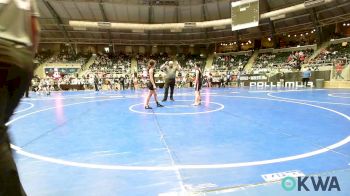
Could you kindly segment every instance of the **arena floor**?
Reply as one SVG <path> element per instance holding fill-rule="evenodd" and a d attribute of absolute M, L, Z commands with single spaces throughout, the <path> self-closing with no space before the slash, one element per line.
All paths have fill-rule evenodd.
<path fill-rule="evenodd" d="M 191 106 L 193 99 L 193 89 L 176 89 L 175 102 L 165 102 L 165 107 L 147 111 L 143 109 L 145 91 L 63 92 L 55 92 L 48 96 L 39 96 L 31 93 L 31 98 L 23 99 L 10 123 L 11 127 L 10 131 L 16 158 L 23 184 L 29 196 L 54 195 L 82 195 L 86 196 L 99 195 L 184 195 L 188 194 L 227 195 L 273 195 L 283 191 L 280 185 L 268 183 L 270 174 L 290 171 L 306 175 L 334 172 L 343 178 L 338 179 L 343 191 L 336 194 L 348 195 L 350 178 L 348 174 L 350 169 L 350 90 L 318 90 L 304 89 L 294 90 L 282 89 L 276 90 L 264 89 L 230 88 L 202 90 L 202 106 L 198 107 Z M 160 99 L 163 91 L 159 90 Z"/>

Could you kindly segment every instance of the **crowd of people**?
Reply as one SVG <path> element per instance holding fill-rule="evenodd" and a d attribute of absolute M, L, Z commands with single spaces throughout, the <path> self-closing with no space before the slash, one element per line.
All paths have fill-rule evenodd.
<path fill-rule="evenodd" d="M 180 54 L 176 54 L 176 58 L 179 63 L 185 68 L 193 68 L 195 63 L 197 62 L 202 65 L 204 65 L 206 61 L 206 59 L 202 54 L 202 56 L 199 54 L 190 54 L 178 53 Z"/>
<path fill-rule="evenodd" d="M 123 53 L 120 53 L 115 55 L 111 54 L 97 54 L 95 59 L 91 66 L 89 68 L 91 71 L 96 72 L 103 72 L 108 73 L 112 72 L 123 73 L 128 73 L 130 72 L 131 64 L 131 58 L 130 56 Z"/>
<path fill-rule="evenodd" d="M 147 67 L 147 63 L 152 59 L 156 61 L 155 69 L 158 70 L 160 69 L 160 66 L 166 62 L 171 60 L 170 56 L 166 53 L 157 53 L 155 54 L 150 55 L 142 54 L 138 54 L 136 55 L 138 74 L 142 74 L 146 73 Z"/>
<path fill-rule="evenodd" d="M 213 70 L 225 70 L 223 71 L 232 70 L 242 70 L 248 62 L 251 56 L 251 53 L 248 53 L 244 55 L 230 55 L 216 56 L 213 61 Z"/>
<path fill-rule="evenodd" d="M 212 67 L 208 70 L 204 70 L 206 59 L 200 55 L 182 54 L 178 54 L 171 56 L 166 53 L 159 53 L 151 55 L 137 54 L 135 57 L 137 61 L 137 71 L 131 70 L 131 56 L 122 53 L 116 54 L 97 54 L 86 75 L 77 77 L 77 74 L 72 74 L 64 75 L 59 79 L 52 81 L 45 78 L 46 83 L 50 83 L 54 88 L 51 89 L 59 90 L 61 85 L 82 85 L 84 89 L 96 89 L 95 86 L 99 89 L 113 90 L 146 88 L 148 79 L 147 70 L 148 63 L 151 59 L 155 59 L 155 82 L 162 87 L 166 80 L 164 71 L 160 67 L 173 59 L 183 68 L 177 71 L 175 77 L 174 88 L 194 87 L 195 73 L 193 68 L 196 63 L 201 66 L 203 73 L 201 78 L 203 86 L 210 87 L 216 86 L 221 87 L 225 87 L 231 82 L 238 81 L 241 75 L 252 74 L 269 74 L 296 71 L 300 71 L 303 64 L 307 62 L 313 51 L 311 50 L 301 50 L 292 52 L 266 53 L 259 54 L 251 69 L 248 73 L 244 68 L 253 53 L 235 55 L 234 54 L 215 56 L 213 60 Z M 342 79 L 341 73 L 348 61 L 350 49 L 349 45 L 345 44 L 336 44 L 325 49 L 315 58 L 318 60 L 325 60 L 341 58 L 334 63 L 335 74 L 334 77 Z M 61 60 L 70 59 L 67 55 L 63 54 L 58 56 Z M 39 54 L 36 59 L 44 59 L 48 57 L 43 54 Z M 318 68 L 311 66 L 305 66 L 317 72 Z"/>
<path fill-rule="evenodd" d="M 333 76 L 331 76 L 335 79 L 345 79 L 342 75 L 344 68 L 349 64 L 350 56 L 350 46 L 347 41 L 342 43 L 334 44 L 332 44 L 326 48 L 321 50 L 319 54 L 313 59 L 309 62 L 309 67 L 317 68 L 323 66 L 327 66 L 332 67 L 333 71 Z"/>
<path fill-rule="evenodd" d="M 43 51 L 39 53 L 36 53 L 35 55 L 34 62 L 39 64 L 43 63 L 51 57 L 52 57 L 53 53 L 49 50 L 47 51 Z"/>
<path fill-rule="evenodd" d="M 350 46 L 347 42 L 343 42 L 345 43 L 333 44 L 326 48 L 321 51 L 317 57 L 313 60 L 314 62 L 312 63 L 321 64 L 332 64 L 334 60 L 336 60 L 340 59 L 345 60 L 350 59 Z"/>
<path fill-rule="evenodd" d="M 128 75 L 117 77 L 100 77 L 96 74 L 91 73 L 78 78 L 76 75 L 65 75 L 64 77 L 55 79 L 52 77 L 48 77 L 40 78 L 37 76 L 32 79 L 31 85 L 31 89 L 39 94 L 44 95 L 50 95 L 42 92 L 50 91 L 65 90 L 64 86 L 79 86 L 79 88 L 72 88 L 78 90 L 101 90 L 99 89 L 108 90 L 117 90 L 134 89 L 138 88 L 137 84 L 139 80 L 136 77 Z"/>
<path fill-rule="evenodd" d="M 272 70 L 282 70 L 287 71 L 298 70 L 300 71 L 303 64 L 307 62 L 309 57 L 312 55 L 313 50 L 302 50 L 300 51 L 290 52 L 268 53 L 262 53 L 258 55 L 257 59 L 252 68 L 253 68 L 253 72 L 256 74 L 263 73 L 269 73 L 274 71 Z"/>
<path fill-rule="evenodd" d="M 92 54 L 87 54 L 79 53 L 75 54 L 74 52 L 62 52 L 57 55 L 54 55 L 47 59 L 47 63 L 76 63 L 83 64 L 87 62 L 91 55 Z"/>

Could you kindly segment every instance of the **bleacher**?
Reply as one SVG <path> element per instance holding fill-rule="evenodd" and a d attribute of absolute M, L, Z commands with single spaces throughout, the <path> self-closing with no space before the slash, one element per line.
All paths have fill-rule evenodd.
<path fill-rule="evenodd" d="M 238 69 L 241 68 L 242 70 L 247 63 L 250 57 L 250 55 L 224 55 L 222 56 L 215 56 L 214 60 L 213 61 L 213 70 L 218 71 L 225 71 Z"/>
<path fill-rule="evenodd" d="M 49 58 L 47 63 L 78 63 L 83 64 L 87 62 L 91 55 L 89 52 L 89 54 L 77 53 L 77 54 L 65 52 L 61 52 L 60 54 L 54 55 Z"/>
<path fill-rule="evenodd" d="M 78 54 L 63 52 L 56 54 L 55 54 L 49 50 L 47 51 L 43 51 L 37 54 L 36 55 L 34 61 L 38 66 L 38 70 L 39 69 L 43 70 L 38 72 L 41 77 L 52 76 L 54 72 L 54 69 L 58 69 L 58 71 L 62 76 L 76 74 L 81 68 L 88 60 L 91 56 L 90 52 L 85 54 L 83 53 L 78 53 Z"/>
<path fill-rule="evenodd" d="M 244 69 L 245 65 L 247 64 L 249 60 L 252 55 L 252 51 L 248 51 L 244 52 L 239 52 L 223 53 L 219 53 L 215 54 L 213 61 L 211 70 L 214 71 L 227 71 L 240 70 Z"/>
<path fill-rule="evenodd" d="M 197 54 L 185 54 L 181 53 L 176 55 L 176 60 L 180 63 L 183 68 L 193 68 L 194 63 L 198 62 L 199 63 L 203 66 L 205 65 L 206 59 L 207 58 L 203 58 L 201 55 Z"/>
<path fill-rule="evenodd" d="M 157 60 L 155 77 L 158 82 L 163 81 L 164 72 L 160 71 L 160 66 L 167 61 L 173 60 L 179 62 L 183 69 L 177 74 L 177 81 L 188 81 L 193 75 L 193 63 L 200 62 L 203 66 L 203 72 L 204 76 L 211 74 L 214 81 L 225 76 L 236 76 L 239 70 L 241 74 L 262 74 L 271 77 L 277 73 L 286 72 L 298 72 L 304 68 L 310 68 L 314 71 L 324 71 L 318 67 L 325 67 L 329 66 L 328 70 L 333 69 L 334 76 L 334 62 L 341 60 L 345 69 L 349 63 L 350 55 L 350 46 L 347 41 L 341 41 L 337 40 L 330 43 L 328 47 L 324 46 L 325 48 L 316 56 L 316 45 L 277 49 L 262 49 L 256 52 L 252 59 L 253 51 L 246 51 L 226 53 L 214 53 L 209 66 L 207 60 L 203 55 L 195 54 L 179 54 L 171 56 L 166 53 L 156 53 L 152 55 L 135 54 L 135 58 L 137 63 L 137 77 L 146 81 L 147 79 L 147 62 L 151 59 Z M 118 78 L 132 75 L 131 66 L 131 55 L 127 55 L 122 53 L 114 54 L 99 53 L 91 59 L 92 64 L 88 68 L 87 74 L 80 75 L 85 77 L 90 73 L 97 73 L 100 77 L 107 78 Z M 89 59 L 89 54 L 80 54 L 74 55 L 66 53 L 60 53 L 56 56 L 49 52 L 43 52 L 36 55 L 37 62 L 45 62 L 44 70 L 47 76 L 51 76 L 55 67 L 65 75 L 74 75 L 79 69 L 79 65 L 85 62 Z M 255 60 L 251 67 L 244 69 L 249 60 L 252 62 Z M 316 57 L 311 60 L 308 59 L 315 52 Z"/>
<path fill-rule="evenodd" d="M 39 53 L 36 53 L 35 55 L 34 62 L 38 64 L 44 63 L 46 61 L 50 58 L 52 57 L 53 53 L 49 50 L 47 51 L 43 51 Z"/>
<path fill-rule="evenodd" d="M 297 50 L 296 51 L 294 47 L 293 49 L 292 47 L 290 51 L 286 48 L 282 50 L 275 50 L 270 52 L 264 53 L 260 53 L 257 58 L 253 66 L 252 65 L 253 71 L 253 73 L 257 74 L 262 73 L 268 73 L 276 71 L 283 71 L 283 72 L 295 70 L 300 70 L 302 65 L 307 62 L 309 57 L 313 54 L 313 49 L 308 48 Z"/>
<path fill-rule="evenodd" d="M 116 54 L 104 54 L 100 53 L 102 54 L 97 54 L 97 56 L 95 60 L 89 68 L 92 72 L 106 73 L 121 74 L 125 75 L 126 74 L 130 74 L 131 61 L 131 57 L 128 55 L 122 53 Z"/>
<path fill-rule="evenodd" d="M 170 58 L 168 54 L 166 53 L 157 53 L 159 54 L 146 55 L 142 54 L 138 54 L 136 55 L 137 65 L 138 72 L 143 73 L 141 72 L 147 69 L 147 64 L 150 59 L 152 59 L 156 61 L 156 70 L 159 70 L 161 65 L 165 63 L 165 62 L 170 60 Z"/>
<path fill-rule="evenodd" d="M 204 70 L 206 75 L 211 74 L 212 74 L 213 80 L 213 81 L 217 81 L 221 79 L 220 78 L 229 74 L 233 75 L 238 73 L 238 71 L 243 71 L 245 67 L 252 55 L 252 51 L 246 51 L 242 52 L 221 53 L 217 53 L 214 57 L 212 65 L 213 66 L 209 69 Z"/>
<path fill-rule="evenodd" d="M 338 59 L 341 60 L 345 60 L 350 59 L 350 46 L 347 41 L 343 43 L 331 43 L 331 45 L 321 51 L 319 55 L 309 63 L 312 64 L 319 66 L 325 66 L 329 65 L 329 66 L 333 65 L 333 61 Z"/>

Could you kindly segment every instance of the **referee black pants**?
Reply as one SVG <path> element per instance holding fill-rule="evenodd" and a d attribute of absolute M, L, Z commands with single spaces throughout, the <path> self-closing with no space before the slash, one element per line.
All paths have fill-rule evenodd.
<path fill-rule="evenodd" d="M 166 101 L 168 96 L 169 86 L 170 88 L 170 99 L 173 99 L 173 96 L 175 84 L 175 79 L 167 79 L 166 78 L 164 87 L 165 89 L 164 94 L 163 101 Z"/>
<path fill-rule="evenodd" d="M 95 82 L 94 84 L 95 88 L 95 91 L 99 91 L 98 87 L 98 83 Z"/>
<path fill-rule="evenodd" d="M 25 193 L 20 182 L 17 170 L 13 157 L 12 151 L 10 147 L 10 138 L 7 131 L 9 129 L 6 125 L 20 101 L 24 93 L 29 87 L 32 74 L 16 66 L 0 63 L 0 195 L 9 196 L 16 195 L 20 196 L 25 195 Z"/>
<path fill-rule="evenodd" d="M 309 78 L 302 78 L 302 84 L 306 86 L 304 87 L 307 87 L 309 80 Z"/>

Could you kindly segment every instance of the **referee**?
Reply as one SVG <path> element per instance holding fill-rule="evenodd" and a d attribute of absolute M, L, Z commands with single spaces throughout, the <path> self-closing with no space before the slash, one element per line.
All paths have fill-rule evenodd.
<path fill-rule="evenodd" d="M 167 61 L 159 68 L 164 71 L 165 71 L 166 75 L 165 78 L 165 82 L 164 89 L 165 87 L 164 96 L 162 102 L 163 102 L 167 101 L 169 86 L 170 88 L 170 100 L 173 101 L 174 101 L 173 96 L 175 84 L 176 73 L 177 71 L 182 69 L 178 62 L 177 61 L 176 66 L 174 66 L 174 62 L 172 61 Z"/>
<path fill-rule="evenodd" d="M 29 87 L 34 68 L 33 59 L 37 46 L 40 27 L 37 19 L 39 15 L 35 0 L 8 0 L 4 1 L 0 1 L 0 195 L 9 196 L 21 196 L 26 195 L 22 187 L 10 147 L 10 139 L 8 135 L 8 126 L 6 125 L 13 113 L 25 91 Z"/>

